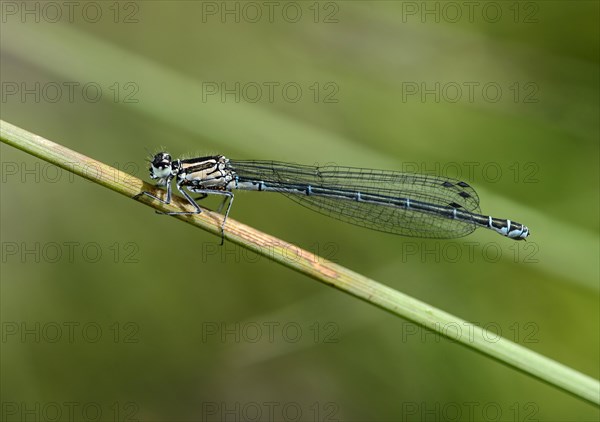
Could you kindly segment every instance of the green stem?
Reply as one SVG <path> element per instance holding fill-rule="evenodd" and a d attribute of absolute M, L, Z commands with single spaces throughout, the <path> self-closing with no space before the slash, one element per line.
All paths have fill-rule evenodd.
<path fill-rule="evenodd" d="M 284 241 L 261 232 L 229 218 L 225 230 L 226 239 L 256 253 L 354 296 L 400 317 L 404 318 L 554 386 L 596 405 L 600 405 L 600 383 L 594 379 L 514 343 L 484 329 L 390 288 Z M 163 204 L 146 196 L 136 196 L 143 190 L 153 191 L 154 187 L 134 177 L 6 122 L 0 120 L 0 137 L 3 142 L 81 176 L 163 212 L 192 208 L 183 198 L 174 197 L 170 205 Z M 220 236 L 222 215 L 206 210 L 199 214 L 173 216 L 176 218 Z"/>

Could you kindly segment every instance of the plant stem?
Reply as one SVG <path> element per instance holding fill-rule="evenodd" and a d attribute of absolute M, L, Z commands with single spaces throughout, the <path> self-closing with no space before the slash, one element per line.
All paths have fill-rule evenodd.
<path fill-rule="evenodd" d="M 587 401 L 600 405 L 600 383 L 594 379 L 510 341 L 484 329 L 379 283 L 291 244 L 228 218 L 224 233 L 225 239 L 308 276 L 437 333 Z M 178 211 L 192 208 L 184 199 L 174 196 L 170 205 L 163 204 L 146 196 L 136 196 L 142 191 L 155 191 L 154 186 L 145 183 L 139 179 L 6 122 L 0 120 L 0 139 L 5 143 L 145 204 L 161 212 Z M 204 209 L 201 214 L 177 215 L 173 217 L 220 236 L 221 232 L 222 215 Z"/>

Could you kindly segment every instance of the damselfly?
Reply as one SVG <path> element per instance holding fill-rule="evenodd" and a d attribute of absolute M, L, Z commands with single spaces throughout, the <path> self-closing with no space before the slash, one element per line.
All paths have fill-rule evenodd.
<path fill-rule="evenodd" d="M 517 240 L 525 240 L 531 232 L 525 225 L 510 220 L 495 218 L 480 214 L 479 197 L 473 188 L 467 183 L 446 177 L 360 168 L 333 166 L 309 166 L 275 161 L 233 160 L 220 155 L 173 160 L 168 153 L 162 152 L 155 155 L 150 163 L 150 177 L 158 181 L 156 186 L 167 186 L 166 201 L 146 191 L 141 193 L 166 204 L 171 203 L 171 181 L 176 178 L 176 187 L 196 210 L 168 213 L 169 215 L 202 213 L 198 203 L 183 188 L 201 195 L 200 199 L 213 194 L 224 196 L 219 212 L 229 199 L 221 229 L 222 233 L 234 199 L 233 189 L 281 193 L 300 204 L 328 216 L 356 225 L 371 229 L 405 236 L 429 238 L 454 238 L 468 235 L 478 227 L 488 228 L 506 237 Z"/>

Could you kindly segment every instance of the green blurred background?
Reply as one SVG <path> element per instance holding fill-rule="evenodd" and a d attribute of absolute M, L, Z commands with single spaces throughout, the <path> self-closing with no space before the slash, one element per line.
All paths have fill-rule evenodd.
<path fill-rule="evenodd" d="M 528 242 L 516 243 L 483 229 L 464 239 L 441 241 L 404 238 L 366 230 L 323 217 L 274 194 L 239 193 L 231 217 L 315 252 L 403 292 L 489 329 L 597 379 L 599 375 L 599 2 L 480 2 L 471 9 L 462 2 L 191 2 L 6 2 L 2 5 L 1 40 L 2 119 L 147 180 L 147 151 L 164 147 L 175 156 L 220 153 L 234 157 L 422 171 L 458 177 L 472 183 L 480 194 L 483 212 L 525 223 L 533 231 Z M 598 408 L 361 302 L 230 244 L 220 247 L 218 239 L 2 144 L 1 386 L 2 418 L 6 420 L 343 420 L 347 421 L 446 420 L 599 420 Z"/>

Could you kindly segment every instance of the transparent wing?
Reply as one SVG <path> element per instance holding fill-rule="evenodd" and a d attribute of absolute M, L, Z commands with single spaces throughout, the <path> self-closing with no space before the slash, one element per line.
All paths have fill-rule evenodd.
<path fill-rule="evenodd" d="M 272 189 L 277 190 L 299 204 L 323 214 L 352 224 L 380 231 L 414 237 L 441 238 L 452 238 L 464 236 L 474 231 L 476 227 L 473 223 L 456 220 L 431 212 L 425 212 L 403 207 L 386 205 L 384 200 L 379 204 L 358 201 L 354 199 L 336 198 L 306 194 L 306 186 L 338 192 L 351 193 L 354 197 L 356 193 L 377 195 L 383 198 L 405 198 L 439 206 L 453 208 L 474 214 L 480 214 L 478 194 L 467 183 L 453 179 L 438 176 L 369 169 L 334 166 L 309 166 L 269 161 L 242 161 L 230 160 L 230 165 L 242 182 L 262 181 Z"/>

